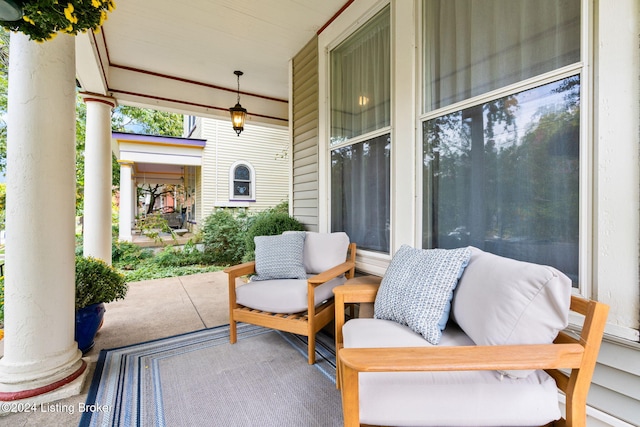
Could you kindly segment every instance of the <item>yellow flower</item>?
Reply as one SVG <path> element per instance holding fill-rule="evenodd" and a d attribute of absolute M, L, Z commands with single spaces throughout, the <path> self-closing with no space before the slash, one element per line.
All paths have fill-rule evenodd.
<path fill-rule="evenodd" d="M 4 330 L 2 329 L 0 329 L 0 340 L 2 340 L 4 336 Z"/>
<path fill-rule="evenodd" d="M 31 18 L 26 15 L 24 15 L 23 18 L 24 21 L 33 25 L 35 25 L 35 23 Z"/>
<path fill-rule="evenodd" d="M 100 0 L 91 0 L 91 2 L 94 7 L 94 8 L 98 8 L 102 5 L 101 4 Z"/>
<path fill-rule="evenodd" d="M 108 16 L 106 11 L 104 10 L 102 10 L 101 13 L 100 21 L 99 25 L 102 25 L 105 20 L 106 20 Z"/>
<path fill-rule="evenodd" d="M 65 18 L 72 23 L 76 23 L 78 22 L 78 18 L 74 15 L 73 16 L 74 8 L 73 4 L 69 3 L 68 2 L 68 6 L 64 9 Z"/>
<path fill-rule="evenodd" d="M 114 2 L 113 1 L 109 1 L 108 4 L 108 11 L 111 12 L 114 10 L 115 10 L 116 6 Z"/>
<path fill-rule="evenodd" d="M 73 26 L 72 24 L 70 25 L 63 30 L 64 32 L 68 33 L 72 33 L 73 31 Z"/>

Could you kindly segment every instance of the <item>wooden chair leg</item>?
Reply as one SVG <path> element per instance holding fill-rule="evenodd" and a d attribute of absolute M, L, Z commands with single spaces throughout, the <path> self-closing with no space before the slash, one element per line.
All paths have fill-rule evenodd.
<path fill-rule="evenodd" d="M 311 333 L 308 337 L 308 363 L 312 366 L 315 362 L 315 333 Z"/>
<path fill-rule="evenodd" d="M 233 317 L 231 317 L 230 320 L 229 330 L 230 334 L 230 343 L 234 345 L 237 341 L 237 325 L 235 321 L 234 322 Z"/>
<path fill-rule="evenodd" d="M 358 373 L 352 369 L 342 365 L 342 372 L 341 377 L 344 382 L 342 385 L 342 395 L 344 427 L 360 427 L 359 416 L 359 394 Z"/>

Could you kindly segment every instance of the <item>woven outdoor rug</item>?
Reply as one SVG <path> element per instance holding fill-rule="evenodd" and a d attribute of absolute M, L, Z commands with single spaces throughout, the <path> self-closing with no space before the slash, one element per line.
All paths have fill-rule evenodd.
<path fill-rule="evenodd" d="M 79 426 L 189 426 L 279 426 L 342 426 L 341 396 L 335 385 L 335 353 L 333 340 L 318 333 L 315 365 L 308 365 L 306 354 L 306 338 L 247 324 L 238 324 L 238 343 L 230 345 L 228 325 L 134 345 L 101 351 L 86 403 L 95 406 L 93 412 L 84 412 Z"/>

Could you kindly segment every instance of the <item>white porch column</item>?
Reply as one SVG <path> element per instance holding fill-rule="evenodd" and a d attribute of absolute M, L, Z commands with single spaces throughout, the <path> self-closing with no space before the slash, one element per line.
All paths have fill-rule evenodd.
<path fill-rule="evenodd" d="M 74 320 L 75 172 L 75 45 L 73 36 L 60 34 L 54 40 L 38 44 L 19 33 L 12 33 L 10 47 L 7 161 L 7 197 L 6 220 L 7 228 L 5 278 L 5 341 L 4 356 L 0 361 L 0 401 L 14 400 L 36 402 L 46 402 L 79 393 L 87 369 L 74 338 Z"/>
<path fill-rule="evenodd" d="M 86 121 L 85 156 L 84 218 L 83 255 L 101 259 L 111 265 L 111 245 L 112 241 L 111 230 L 112 221 L 111 212 L 112 177 L 111 126 L 111 109 L 117 105 L 113 98 L 87 94 L 83 94 L 83 98 L 87 106 Z"/>
<path fill-rule="evenodd" d="M 123 241 L 132 241 L 132 230 L 131 232 L 133 217 L 133 204 L 132 206 L 133 196 L 132 169 L 133 163 L 132 161 L 120 160 L 120 186 L 119 209 L 119 239 Z"/>

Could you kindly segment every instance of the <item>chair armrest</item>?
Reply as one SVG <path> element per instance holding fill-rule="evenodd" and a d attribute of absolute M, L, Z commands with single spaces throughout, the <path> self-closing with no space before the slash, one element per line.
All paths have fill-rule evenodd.
<path fill-rule="evenodd" d="M 434 371 L 537 369 L 556 368 L 575 368 L 580 366 L 584 352 L 584 347 L 578 343 L 568 344 L 497 346 L 431 347 L 407 348 L 342 348 L 338 350 L 338 368 L 343 407 L 344 427 L 359 426 L 359 372 L 401 372 Z"/>
<path fill-rule="evenodd" d="M 344 301 L 344 303 L 369 303 L 374 302 L 379 288 L 379 283 L 368 283 L 356 284 L 346 283 L 343 285 L 336 287 L 333 291 L 336 297 Z"/>
<path fill-rule="evenodd" d="M 585 348 L 581 345 L 574 343 L 564 344 L 517 345 L 430 347 L 400 348 L 342 348 L 339 352 L 339 359 L 341 364 L 357 372 L 401 372 L 434 371 L 489 370 L 513 370 L 575 368 L 580 367 Z"/>
<path fill-rule="evenodd" d="M 309 318 L 315 316 L 315 289 L 316 287 L 352 270 L 355 266 L 355 262 L 348 260 L 341 264 L 335 266 L 323 272 L 309 278 L 308 278 L 307 282 L 308 314 Z"/>
<path fill-rule="evenodd" d="M 249 274 L 255 273 L 255 261 L 248 262 L 229 267 L 225 268 L 223 271 L 228 274 L 231 279 L 231 277 L 235 278 Z"/>
<path fill-rule="evenodd" d="M 355 263 L 351 261 L 346 261 L 343 263 L 335 266 L 330 269 L 320 273 L 313 276 L 308 279 L 308 283 L 314 286 L 320 285 L 330 280 L 348 272 L 350 270 L 355 267 Z"/>
<path fill-rule="evenodd" d="M 345 304 L 354 303 L 370 303 L 375 302 L 375 298 L 379 287 L 379 281 L 382 278 L 377 278 L 371 283 L 363 283 L 351 284 L 347 282 L 343 285 L 335 287 L 333 290 L 335 297 L 335 315 L 334 319 L 335 327 L 336 351 L 343 346 L 343 339 L 342 328 L 345 322 Z"/>
<path fill-rule="evenodd" d="M 224 272 L 228 274 L 228 285 L 229 307 L 230 313 L 237 307 L 236 300 L 236 278 L 249 274 L 255 273 L 255 261 L 248 262 L 229 267 L 223 270 Z"/>

